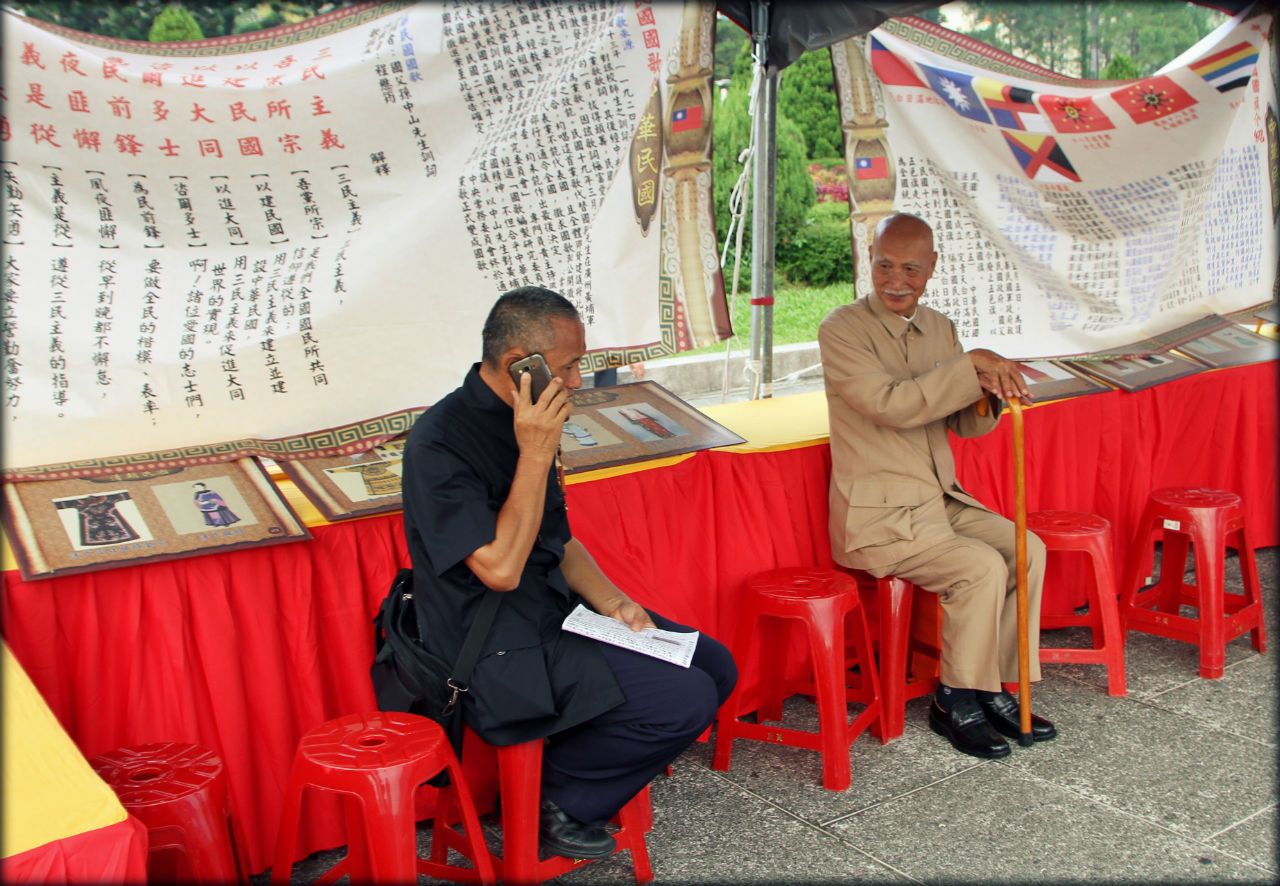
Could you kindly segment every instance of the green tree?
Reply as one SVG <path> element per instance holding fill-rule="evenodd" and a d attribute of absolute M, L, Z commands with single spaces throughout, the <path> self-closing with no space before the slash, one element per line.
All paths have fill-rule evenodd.
<path fill-rule="evenodd" d="M 1141 76 L 1137 67 L 1127 55 L 1121 54 L 1115 54 L 1101 72 L 1100 78 L 1106 80 L 1126 80 L 1135 79 Z"/>
<path fill-rule="evenodd" d="M 10 0 L 8 5 L 35 19 L 102 36 L 147 42 L 152 24 L 172 0 L 41 0 L 37 2 Z M 260 6 L 262 0 L 184 0 L 182 6 L 193 17 L 205 38 L 223 37 L 242 32 L 235 30 L 237 17 Z M 331 2 L 311 2 L 277 3 L 279 18 L 273 22 L 278 24 L 297 20 L 352 5 L 358 0 L 331 0 Z M 269 15 L 241 19 L 246 31 L 272 26 Z"/>
<path fill-rule="evenodd" d="M 166 6 L 155 18 L 147 36 L 150 42 L 166 42 L 200 40 L 204 36 L 195 18 L 179 5 Z"/>
<path fill-rule="evenodd" d="M 1136 77 L 1150 74 L 1212 31 L 1227 16 L 1206 7 L 1177 0 L 1091 0 L 1069 3 L 1052 0 L 972 0 L 961 5 L 961 14 L 950 19 L 957 30 L 1011 54 L 1066 75 L 1092 78 L 1118 54 L 1127 55 L 1139 71 Z M 974 22 L 969 26 L 955 24 L 956 20 Z"/>
<path fill-rule="evenodd" d="M 1205 7 L 1188 3 L 1126 1 L 1094 5 L 1098 8 L 1097 38 L 1100 56 L 1109 60 L 1120 54 L 1128 56 L 1139 72 L 1133 76 L 1149 75 L 1193 45 L 1224 20 L 1225 16 Z"/>
<path fill-rule="evenodd" d="M 843 156 L 841 128 L 829 48 L 803 53 L 799 59 L 781 71 L 778 98 L 779 113 L 798 124 L 808 146 L 808 159 L 829 161 Z"/>
<path fill-rule="evenodd" d="M 716 16 L 714 77 L 716 81 L 732 78 L 734 67 L 734 61 L 743 45 L 749 43 L 750 37 L 744 30 L 731 20 L 721 15 Z"/>
<path fill-rule="evenodd" d="M 751 81 L 749 45 L 740 50 L 739 62 L 745 54 L 747 65 L 738 66 L 725 101 L 716 106 L 713 123 L 713 177 L 718 241 L 725 242 L 731 217 L 728 199 L 743 170 L 737 158 L 747 145 L 753 120 L 748 113 L 749 98 L 748 93 Z M 807 168 L 807 151 L 804 136 L 797 125 L 779 112 L 777 119 L 777 158 L 775 170 L 775 239 L 779 244 L 790 239 L 804 224 L 816 199 L 815 189 Z M 751 235 L 751 205 L 749 196 L 743 208 L 744 220 L 743 242 L 745 262 L 750 252 Z"/>

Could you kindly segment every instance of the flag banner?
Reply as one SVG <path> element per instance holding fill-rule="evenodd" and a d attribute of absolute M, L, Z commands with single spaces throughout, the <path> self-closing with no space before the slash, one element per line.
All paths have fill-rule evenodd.
<path fill-rule="evenodd" d="M 1137 342 L 1211 314 L 1227 314 L 1273 300 L 1277 281 L 1276 135 L 1266 126 L 1276 102 L 1273 18 L 1268 12 L 1250 11 L 1229 21 L 1154 75 L 1131 81 L 1084 81 L 1052 72 L 916 17 L 890 19 L 866 37 L 843 41 L 831 53 L 845 136 L 858 295 L 870 293 L 868 247 L 876 223 L 891 211 L 917 212 L 934 227 L 939 261 L 925 299 L 954 320 L 965 347 L 986 347 L 1019 360 L 1123 352 Z M 863 160 L 873 149 L 886 157 L 888 176 L 859 183 Z"/>
<path fill-rule="evenodd" d="M 709 344 L 732 334 L 715 245 L 710 162 L 714 6 L 708 2 L 641 3 L 365 3 L 265 32 L 189 43 L 152 44 L 101 38 L 3 13 L 4 353 L 5 478 L 42 479 L 220 461 L 252 455 L 282 459 L 352 455 L 403 433 L 421 410 L 455 387 L 479 356 L 482 321 L 499 293 L 533 283 L 559 291 L 576 304 L 588 328 L 584 372 Z"/>

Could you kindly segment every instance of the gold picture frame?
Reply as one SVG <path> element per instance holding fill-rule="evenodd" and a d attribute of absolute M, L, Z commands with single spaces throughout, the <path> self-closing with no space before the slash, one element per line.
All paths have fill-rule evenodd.
<path fill-rule="evenodd" d="M 1109 386 L 1085 374 L 1067 362 L 1054 360 L 1027 360 L 1016 362 L 1026 382 L 1034 402 L 1045 402 L 1113 390 Z"/>
<path fill-rule="evenodd" d="M 746 442 L 743 438 L 708 417 L 654 381 L 639 381 L 628 384 L 580 389 L 573 394 L 574 410 L 563 430 L 561 452 L 566 474 L 634 463 L 656 458 Z"/>
<path fill-rule="evenodd" d="M 309 532 L 259 463 L 250 457 L 237 460 L 192 466 L 5 484 L 4 528 L 24 579 L 31 580 L 46 577 L 310 538 Z"/>
<path fill-rule="evenodd" d="M 1134 392 L 1182 377 L 1205 371 L 1204 365 L 1174 353 L 1166 352 L 1152 354 L 1104 359 L 1073 361 L 1073 366 L 1106 383 L 1127 392 Z"/>
<path fill-rule="evenodd" d="M 407 434 L 396 437 L 361 453 L 292 460 L 276 460 L 279 466 L 303 494 L 328 521 L 335 521 L 400 510 L 403 502 L 401 484 L 403 454 Z"/>

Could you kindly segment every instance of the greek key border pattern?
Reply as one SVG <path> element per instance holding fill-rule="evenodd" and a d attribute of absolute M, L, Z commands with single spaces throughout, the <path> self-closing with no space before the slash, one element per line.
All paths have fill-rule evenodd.
<path fill-rule="evenodd" d="M 4 469 L 2 477 L 7 482 L 77 478 L 222 462 L 250 456 L 266 457 L 279 460 L 351 454 L 360 452 L 407 432 L 425 410 L 418 407 L 354 423 L 298 435 L 271 439 L 252 438 L 166 450 L 60 463 Z"/>
<path fill-rule="evenodd" d="M 383 2 L 363 3 L 319 15 L 296 23 L 238 35 L 194 41 L 178 41 L 163 43 L 120 39 L 91 34 L 29 17 L 23 20 L 39 28 L 77 42 L 106 50 L 128 52 L 143 55 L 174 58 L 198 58 L 256 52 L 285 47 L 320 38 L 356 27 L 414 5 L 414 0 L 387 0 Z"/>
<path fill-rule="evenodd" d="M 660 275 L 658 301 L 659 326 L 661 341 L 637 347 L 606 349 L 585 354 L 580 367 L 582 372 L 594 372 L 677 353 L 675 332 L 676 312 L 675 295 L 673 282 L 669 276 Z"/>

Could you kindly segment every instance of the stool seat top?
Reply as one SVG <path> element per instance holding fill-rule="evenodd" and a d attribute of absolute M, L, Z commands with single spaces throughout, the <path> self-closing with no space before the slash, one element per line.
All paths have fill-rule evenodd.
<path fill-rule="evenodd" d="M 174 742 L 156 742 L 119 748 L 89 758 L 90 765 L 115 791 L 122 804 L 129 808 L 165 804 L 202 790 L 221 774 L 223 766 L 221 760 L 211 751 L 197 745 Z"/>
<path fill-rule="evenodd" d="M 1072 534 L 1096 534 L 1110 530 L 1110 522 L 1098 515 L 1083 512 L 1060 510 L 1041 510 L 1027 515 L 1027 527 L 1034 532 Z"/>
<path fill-rule="evenodd" d="M 756 574 L 749 582 L 749 590 L 753 593 L 790 599 L 819 599 L 842 595 L 856 590 L 856 583 L 850 575 L 836 570 L 813 567 L 784 567 Z"/>
<path fill-rule="evenodd" d="M 352 714 L 326 721 L 306 733 L 299 742 L 298 753 L 313 763 L 332 769 L 367 770 L 401 766 L 440 755 L 448 745 L 443 728 L 433 720 L 414 714 L 378 711 Z M 441 769 L 445 762 L 441 756 Z"/>
<path fill-rule="evenodd" d="M 1225 490 L 1197 487 L 1164 487 L 1151 492 L 1151 500 L 1158 503 L 1179 507 L 1194 508 L 1217 508 L 1240 507 L 1242 499 L 1238 494 Z"/>

